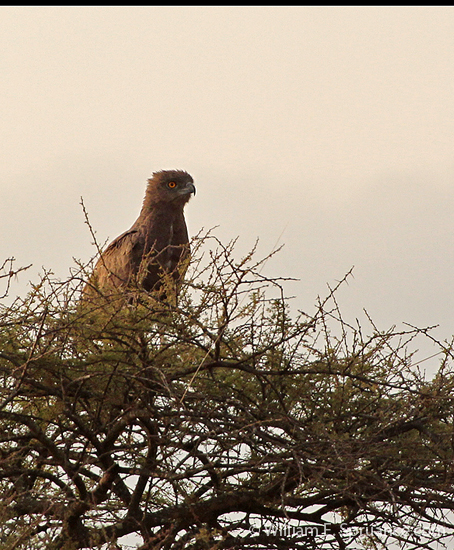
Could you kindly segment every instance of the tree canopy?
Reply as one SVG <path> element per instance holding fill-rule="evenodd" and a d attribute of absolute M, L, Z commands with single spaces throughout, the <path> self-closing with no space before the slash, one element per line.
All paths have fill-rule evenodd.
<path fill-rule="evenodd" d="M 286 280 L 263 276 L 262 267 L 268 258 L 257 260 L 255 251 L 236 260 L 234 242 L 224 245 L 211 235 L 196 240 L 193 257 L 177 304 L 164 302 L 134 288 L 126 301 L 124 294 L 100 295 L 90 303 L 80 302 L 81 289 L 90 269 L 79 264 L 67 281 L 56 280 L 46 272 L 29 294 L 0 309 L 0 547 L 7 549 L 159 549 L 308 549 L 387 548 L 395 541 L 404 548 L 435 548 L 452 537 L 454 500 L 454 376 L 451 343 L 440 343 L 439 370 L 428 380 L 412 361 L 414 338 L 430 337 L 430 330 L 411 328 L 380 331 L 371 322 L 368 331 L 342 319 L 334 288 L 315 303 L 312 313 L 293 312 L 285 292 Z M 8 282 L 15 271 L 5 262 L 2 282 Z"/>

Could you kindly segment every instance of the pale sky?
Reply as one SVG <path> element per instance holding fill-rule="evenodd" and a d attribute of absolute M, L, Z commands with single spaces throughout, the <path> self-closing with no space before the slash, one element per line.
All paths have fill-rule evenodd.
<path fill-rule="evenodd" d="M 266 267 L 267 274 L 293 276 L 301 280 L 288 286 L 296 307 L 312 313 L 317 298 L 354 266 L 354 276 L 338 295 L 346 320 L 362 319 L 365 307 L 380 329 L 405 322 L 422 327 L 440 323 L 436 336 L 448 339 L 454 332 L 454 211 L 454 7 L 0 7 L 0 130 L 2 138 L 0 171 L 1 221 L 0 261 L 14 255 L 17 266 L 34 263 L 13 285 L 12 294 L 24 294 L 43 266 L 65 279 L 75 258 L 86 261 L 95 253 L 79 202 L 83 198 L 100 243 L 116 237 L 133 223 L 139 212 L 147 180 L 154 170 L 178 168 L 192 173 L 198 193 L 185 209 L 190 234 L 219 225 L 215 234 L 225 242 L 239 235 L 238 257 L 260 239 L 259 254 L 269 253 L 278 241 L 286 246 Z"/>

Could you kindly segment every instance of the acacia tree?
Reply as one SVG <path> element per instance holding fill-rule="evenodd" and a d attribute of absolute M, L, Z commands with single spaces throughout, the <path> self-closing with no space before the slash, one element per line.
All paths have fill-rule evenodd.
<path fill-rule="evenodd" d="M 89 303 L 79 301 L 86 268 L 80 266 L 67 281 L 56 281 L 47 273 L 27 296 L 0 311 L 0 495 L 0 545 L 7 549 L 123 549 L 133 544 L 143 549 L 311 549 L 386 548 L 395 540 L 405 548 L 432 548 L 450 538 L 453 526 L 453 374 L 451 345 L 440 345 L 442 360 L 437 374 L 428 382 L 413 364 L 408 350 L 414 337 L 427 334 L 427 330 L 379 331 L 372 325 L 367 336 L 360 326 L 350 327 L 341 317 L 334 290 L 309 313 L 291 314 L 282 279 L 270 279 L 260 274 L 264 259 L 256 262 L 254 252 L 239 260 L 234 259 L 234 242 L 225 247 L 211 235 L 199 240 L 177 304 L 168 304 L 132 288 L 126 295 L 102 295 Z"/>

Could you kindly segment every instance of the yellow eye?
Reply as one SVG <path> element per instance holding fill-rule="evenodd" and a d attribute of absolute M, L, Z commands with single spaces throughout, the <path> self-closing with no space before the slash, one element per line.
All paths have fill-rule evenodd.
<path fill-rule="evenodd" d="M 172 181 L 168 183 L 168 187 L 173 189 L 174 188 L 176 187 L 176 183 L 173 181 Z"/>

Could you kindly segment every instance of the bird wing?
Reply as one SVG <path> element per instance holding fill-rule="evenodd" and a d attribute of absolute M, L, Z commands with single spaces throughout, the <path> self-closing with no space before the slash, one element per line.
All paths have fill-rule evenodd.
<path fill-rule="evenodd" d="M 97 280 L 97 284 L 102 287 L 108 284 L 118 287 L 129 283 L 136 272 L 137 257 L 141 255 L 140 237 L 136 229 L 130 229 L 114 239 L 102 253 L 95 268 L 95 276 Z"/>
<path fill-rule="evenodd" d="M 131 236 L 139 232 L 135 229 L 130 229 L 117 237 L 111 242 L 103 253 L 104 254 L 112 252 L 116 249 L 121 248 L 119 247 L 130 245 L 134 246 L 135 243 Z"/>

